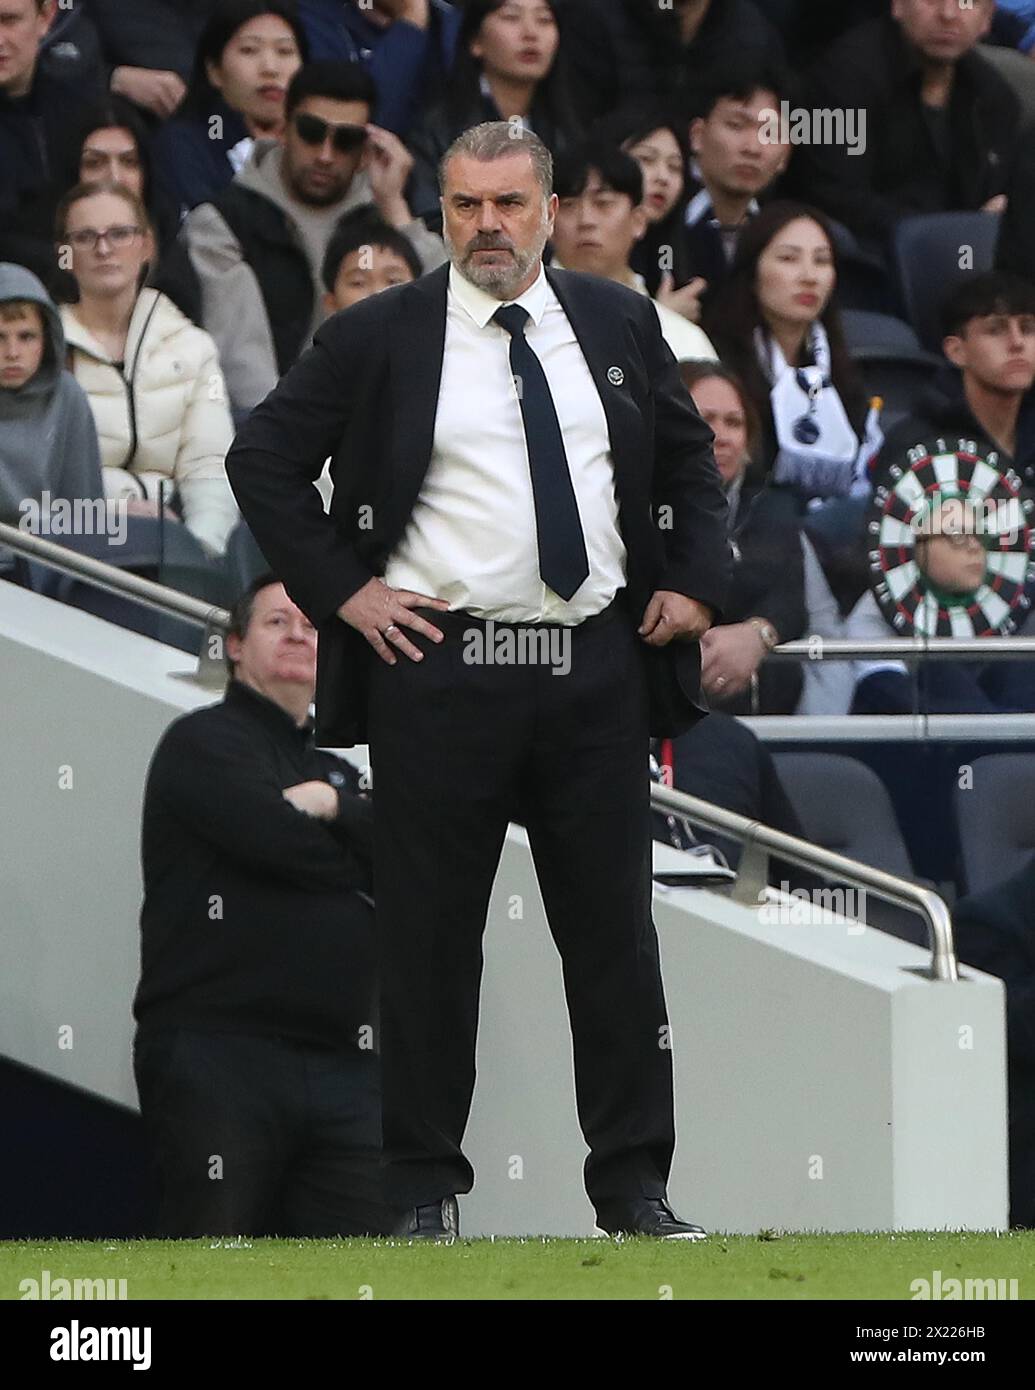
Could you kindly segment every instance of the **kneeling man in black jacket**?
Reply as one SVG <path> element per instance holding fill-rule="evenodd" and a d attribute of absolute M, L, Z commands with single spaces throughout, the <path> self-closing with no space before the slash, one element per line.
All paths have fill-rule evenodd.
<path fill-rule="evenodd" d="M 234 1234 L 312 1236 L 379 1234 L 391 1229 L 392 1216 L 379 1195 L 380 1112 L 371 867 L 372 805 L 358 794 L 359 776 L 346 762 L 315 748 L 308 712 L 315 685 L 317 632 L 273 576 L 254 582 L 235 608 L 225 648 L 232 675 L 223 702 L 176 719 L 158 744 L 147 779 L 143 816 L 142 974 L 135 1001 L 134 1067 L 144 1121 L 154 1148 L 162 1189 L 160 1233 L 168 1237 Z"/>

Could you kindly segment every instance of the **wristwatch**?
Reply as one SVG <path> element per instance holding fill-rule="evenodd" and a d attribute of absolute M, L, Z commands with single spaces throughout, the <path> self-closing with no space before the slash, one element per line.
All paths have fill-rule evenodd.
<path fill-rule="evenodd" d="M 777 634 L 772 625 L 762 618 L 754 618 L 750 620 L 750 625 L 756 630 L 767 653 L 772 651 L 778 644 Z"/>

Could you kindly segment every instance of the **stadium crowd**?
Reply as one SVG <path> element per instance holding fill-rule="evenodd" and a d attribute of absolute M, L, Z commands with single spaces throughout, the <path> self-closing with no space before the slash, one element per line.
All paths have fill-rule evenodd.
<path fill-rule="evenodd" d="M 221 602 L 265 569 L 242 523 L 223 463 L 235 432 L 335 313 L 445 263 L 437 164 L 458 134 L 484 121 L 506 120 L 533 130 L 551 149 L 560 204 L 547 264 L 610 279 L 650 298 L 689 392 L 712 431 L 728 514 L 735 579 L 722 619 L 702 640 L 702 687 L 719 715 L 819 713 L 1035 713 L 1035 664 L 932 663 L 918 678 L 896 662 L 858 663 L 832 683 L 825 672 L 768 659 L 776 645 L 804 637 L 963 633 L 1032 633 L 1027 528 L 1007 614 L 978 603 L 1001 537 L 969 533 L 957 513 L 937 512 L 931 532 L 912 538 L 910 598 L 874 556 L 882 503 L 909 472 L 921 443 L 995 462 L 1001 492 L 1026 510 L 1035 483 L 1035 2 L 1024 0 L 686 0 L 272 0 L 0 0 L 0 519 L 18 524 L 29 505 L 78 498 L 125 504 L 130 524 L 158 522 L 153 574 L 181 532 L 193 593 Z M 796 833 L 803 831 L 757 741 L 718 719 L 666 753 L 679 785 Z M 711 736 L 740 787 L 727 786 L 699 753 Z M 31 567 L 0 549 L 0 579 L 31 585 Z M 1015 961 L 1017 990 L 1032 989 L 1031 947 Z M 1034 1220 L 1030 1196 L 1015 1195 L 1015 1212 Z"/>

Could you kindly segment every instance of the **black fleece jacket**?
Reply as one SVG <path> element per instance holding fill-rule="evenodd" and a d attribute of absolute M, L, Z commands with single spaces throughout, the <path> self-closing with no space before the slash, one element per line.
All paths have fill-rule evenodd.
<path fill-rule="evenodd" d="M 334 755 L 315 748 L 311 726 L 300 729 L 281 707 L 237 681 L 231 681 L 223 702 L 177 719 L 165 733 L 152 759 L 144 799 L 142 851 L 145 896 L 141 916 L 142 973 L 133 1011 L 142 1030 L 176 1027 L 282 1036 L 322 1048 L 359 1046 L 360 1027 L 375 1024 L 373 915 L 368 896 L 372 886 L 372 805 L 356 794 L 359 780 L 355 770 Z M 325 780 L 338 788 L 340 811 L 336 821 L 323 821 L 299 811 L 282 796 L 285 788 L 309 780 Z"/>

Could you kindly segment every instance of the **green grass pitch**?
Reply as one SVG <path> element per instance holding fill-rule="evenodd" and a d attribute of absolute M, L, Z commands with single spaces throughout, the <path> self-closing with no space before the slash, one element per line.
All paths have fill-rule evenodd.
<path fill-rule="evenodd" d="M 0 1300 L 24 1299 L 23 1280 L 63 1279 L 125 1279 L 127 1299 L 532 1300 L 802 1300 L 913 1299 L 912 1281 L 940 1279 L 1016 1280 L 1019 1300 L 1035 1296 L 1035 1232 L 979 1233 L 813 1234 L 762 1232 L 754 1236 L 713 1235 L 697 1243 L 604 1239 L 472 1239 L 441 1246 L 384 1240 L 209 1239 L 184 1241 L 0 1242 Z"/>

